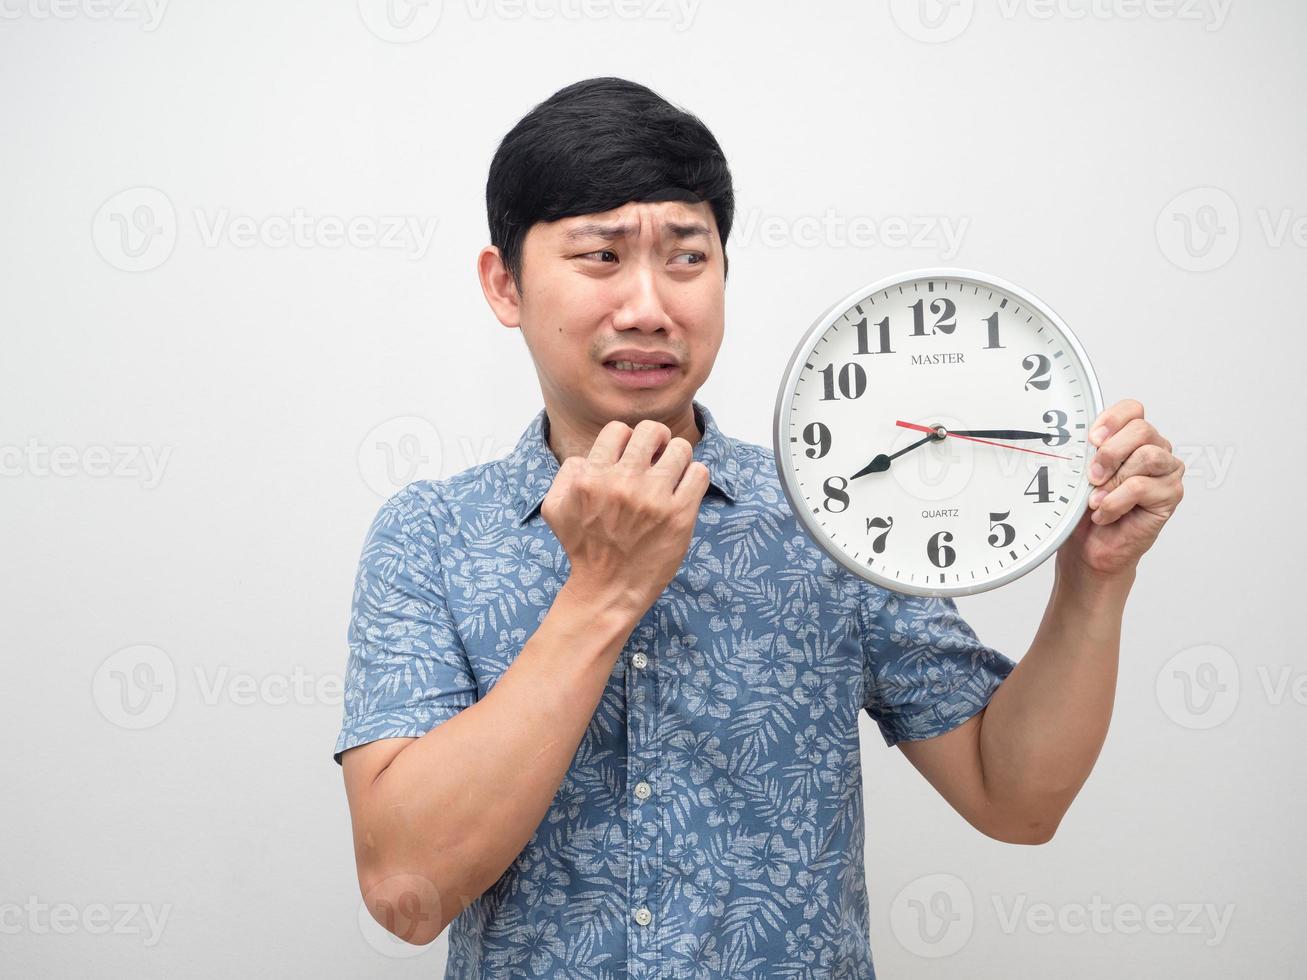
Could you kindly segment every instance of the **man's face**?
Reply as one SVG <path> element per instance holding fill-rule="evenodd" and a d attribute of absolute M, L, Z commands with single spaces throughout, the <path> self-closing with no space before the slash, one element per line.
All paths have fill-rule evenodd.
<path fill-rule="evenodd" d="M 724 324 L 724 281 L 723 254 L 715 220 L 708 203 L 630 203 L 611 211 L 537 223 L 526 234 L 523 245 L 519 324 L 533 358 L 547 402 L 558 406 L 573 419 L 600 425 L 617 418 L 633 426 L 643 418 L 673 419 L 683 414 L 709 374 L 722 339 Z M 661 362 L 670 365 L 655 371 L 622 371 L 614 360 Z"/>

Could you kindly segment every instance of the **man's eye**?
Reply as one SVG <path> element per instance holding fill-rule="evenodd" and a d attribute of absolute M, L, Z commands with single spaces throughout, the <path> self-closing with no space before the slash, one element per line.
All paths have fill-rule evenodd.
<path fill-rule="evenodd" d="M 682 263 L 683 264 L 700 264 L 707 259 L 703 253 L 682 253 L 682 254 L 675 256 L 673 261 L 678 261 L 684 259 L 694 259 L 694 262 Z"/>
<path fill-rule="evenodd" d="M 617 261 L 618 257 L 616 253 L 612 250 L 599 250 L 588 253 L 585 253 L 582 257 L 588 258 L 597 257 L 611 257 L 611 261 Z M 609 261 L 606 259 L 601 259 L 601 261 Z"/>

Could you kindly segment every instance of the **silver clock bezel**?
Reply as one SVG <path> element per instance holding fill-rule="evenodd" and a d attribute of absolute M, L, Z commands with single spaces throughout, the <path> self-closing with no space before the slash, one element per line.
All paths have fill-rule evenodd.
<path fill-rule="evenodd" d="M 976 594 L 1001 587 L 1033 571 L 1058 549 L 1080 524 L 1093 485 L 1083 478 L 1074 498 L 1068 505 L 1068 517 L 1055 535 L 1040 543 L 1040 548 L 1005 573 L 981 583 L 934 586 L 920 586 L 891 579 L 855 561 L 833 544 L 808 511 L 807 502 L 796 499 L 798 480 L 787 448 L 789 432 L 783 419 L 796 389 L 800 371 L 821 336 L 851 307 L 874 294 L 911 282 L 929 279 L 961 280 L 1002 291 L 1038 313 L 1062 338 L 1078 358 L 1085 374 L 1092 407 L 1088 425 L 1104 410 L 1101 389 L 1089 357 L 1076 335 L 1048 305 L 1025 289 L 996 276 L 962 268 L 930 267 L 886 276 L 852 292 L 823 312 L 797 343 L 784 372 L 777 396 L 773 420 L 773 451 L 782 489 L 791 509 L 811 538 L 834 560 L 857 576 L 889 590 L 925 597 L 952 597 Z M 1086 467 L 1098 449 L 1089 443 L 1086 431 Z"/>

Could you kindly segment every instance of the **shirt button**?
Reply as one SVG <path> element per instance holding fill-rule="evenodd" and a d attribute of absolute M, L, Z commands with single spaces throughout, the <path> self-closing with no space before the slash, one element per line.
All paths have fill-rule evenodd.
<path fill-rule="evenodd" d="M 634 918 L 637 923 L 642 926 L 648 926 L 652 920 L 652 915 L 647 907 L 640 907 L 634 911 Z"/>
<path fill-rule="evenodd" d="M 638 799 L 643 800 L 648 799 L 652 791 L 650 785 L 644 781 L 640 781 L 635 785 L 634 790 L 635 795 Z"/>
<path fill-rule="evenodd" d="M 636 652 L 632 657 L 632 663 L 635 668 L 642 669 L 647 666 L 647 656 L 642 652 Z"/>

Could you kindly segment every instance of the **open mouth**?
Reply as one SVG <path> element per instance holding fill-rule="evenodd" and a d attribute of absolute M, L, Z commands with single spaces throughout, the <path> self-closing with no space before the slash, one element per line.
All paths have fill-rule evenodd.
<path fill-rule="evenodd" d="M 666 367 L 673 367 L 674 365 L 661 362 L 648 362 L 624 360 L 610 361 L 604 362 L 605 366 L 613 368 L 617 370 L 634 371 L 653 370 Z"/>
<path fill-rule="evenodd" d="M 603 368 L 619 384 L 638 387 L 650 387 L 665 383 L 677 376 L 678 368 L 675 364 L 656 361 L 645 361 L 619 359 L 604 361 Z"/>

